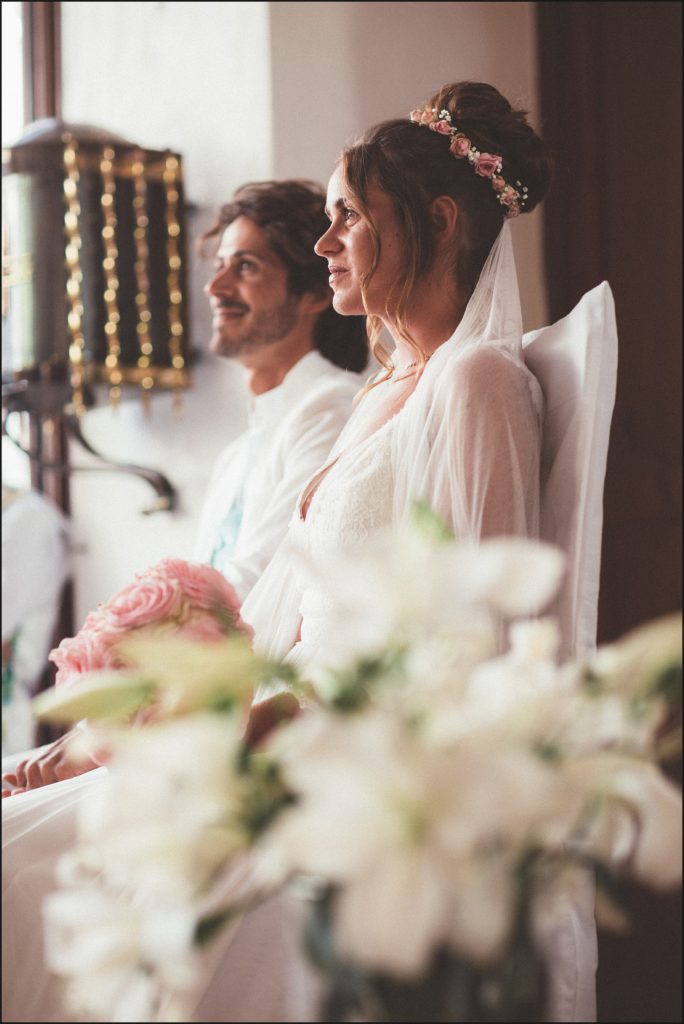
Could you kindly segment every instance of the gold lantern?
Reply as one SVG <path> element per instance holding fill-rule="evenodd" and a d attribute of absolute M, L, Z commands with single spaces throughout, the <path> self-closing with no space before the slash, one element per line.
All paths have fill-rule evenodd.
<path fill-rule="evenodd" d="M 20 381 L 43 389 L 42 406 L 68 404 L 78 416 L 95 400 L 99 384 L 106 387 L 110 402 L 116 407 L 126 391 L 139 390 L 146 400 L 155 389 L 172 390 L 177 397 L 189 386 L 184 213 L 182 158 L 178 153 L 146 149 L 92 126 L 69 124 L 50 118 L 31 124 L 15 145 L 3 152 L 3 319 L 2 362 L 3 384 Z"/>

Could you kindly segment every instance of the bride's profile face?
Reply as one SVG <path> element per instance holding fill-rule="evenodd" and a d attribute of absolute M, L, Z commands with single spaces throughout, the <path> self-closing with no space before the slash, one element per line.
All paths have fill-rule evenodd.
<path fill-rule="evenodd" d="M 327 259 L 330 273 L 329 282 L 334 294 L 333 306 L 338 313 L 345 315 L 373 314 L 382 318 L 392 314 L 388 304 L 391 292 L 404 277 L 404 250 L 403 237 L 392 200 L 373 183 L 369 186 L 366 205 L 377 232 L 379 243 L 379 262 L 365 290 L 367 304 L 365 308 L 362 296 L 362 281 L 373 265 L 375 252 L 371 230 L 367 222 L 358 210 L 338 168 L 333 174 L 328 185 L 326 212 L 331 222 L 329 228 L 317 242 L 315 248 L 317 254 Z"/>

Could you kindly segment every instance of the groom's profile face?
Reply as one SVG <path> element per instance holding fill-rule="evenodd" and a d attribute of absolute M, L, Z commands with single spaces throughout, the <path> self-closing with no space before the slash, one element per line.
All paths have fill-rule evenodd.
<path fill-rule="evenodd" d="M 248 217 L 240 216 L 225 228 L 214 261 L 214 275 L 205 287 L 213 313 L 210 351 L 218 355 L 229 357 L 260 348 L 286 338 L 298 322 L 300 298 L 289 292 L 287 269 L 269 244 L 264 231 Z"/>

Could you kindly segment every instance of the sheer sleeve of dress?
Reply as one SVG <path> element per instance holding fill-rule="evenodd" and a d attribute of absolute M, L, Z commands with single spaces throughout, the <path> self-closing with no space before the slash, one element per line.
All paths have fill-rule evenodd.
<path fill-rule="evenodd" d="M 392 436 L 395 487 L 394 496 L 395 520 L 408 513 L 416 500 L 426 503 L 448 523 L 457 538 L 472 540 L 495 535 L 537 536 L 539 519 L 540 397 L 535 379 L 503 349 L 490 345 L 468 347 L 447 361 L 437 373 L 427 401 L 421 396 L 422 429 L 413 408 L 400 417 Z"/>
<path fill-rule="evenodd" d="M 474 540 L 498 534 L 536 536 L 539 523 L 539 465 L 541 441 L 542 398 L 538 382 L 526 368 L 522 353 L 522 319 L 509 224 L 505 225 L 491 252 L 464 315 L 453 336 L 435 351 L 425 369 L 422 380 L 398 417 L 393 439 L 394 502 L 395 520 L 408 513 L 416 499 L 426 503 L 450 525 L 457 537 Z"/>

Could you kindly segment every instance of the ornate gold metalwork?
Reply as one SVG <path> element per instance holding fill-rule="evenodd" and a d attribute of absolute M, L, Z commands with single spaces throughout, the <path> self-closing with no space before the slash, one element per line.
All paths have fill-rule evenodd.
<path fill-rule="evenodd" d="M 136 328 L 140 350 L 137 366 L 141 373 L 140 379 L 148 378 L 153 348 L 150 335 L 151 312 L 149 302 L 149 250 L 147 236 L 149 220 L 146 203 L 147 195 L 147 186 L 143 153 L 139 152 L 135 157 L 131 167 L 135 193 L 133 203 L 136 227 L 134 228 L 136 293 L 135 299 L 138 317 Z M 143 388 L 142 393 L 145 412 L 149 412 L 149 389 Z"/>
<path fill-rule="evenodd" d="M 58 244 L 58 261 L 64 260 L 64 273 L 34 276 L 31 253 L 16 254 L 5 232 L 14 233 L 14 224 L 5 223 L 2 244 L 3 302 L 17 340 L 12 353 L 14 371 L 32 375 L 45 364 L 64 394 L 64 370 L 68 386 L 66 400 L 80 416 L 98 396 L 91 386 L 103 382 L 115 407 L 129 388 L 141 394 L 147 409 L 150 395 L 159 390 L 174 391 L 178 409 L 180 392 L 190 384 L 186 355 L 183 236 L 182 161 L 179 153 L 147 149 L 86 126 L 59 125 L 44 130 L 44 147 L 22 144 L 11 149 L 10 181 L 2 196 L 26 214 L 17 228 L 37 247 L 39 270 Z M 55 330 L 47 326 L 51 310 L 61 310 Z M 58 192 L 49 191 L 56 165 Z M 22 284 L 14 311 L 14 286 Z"/>
<path fill-rule="evenodd" d="M 119 329 L 120 316 L 118 298 L 119 280 L 117 276 L 117 266 L 118 250 L 116 237 L 117 219 L 115 206 L 116 186 L 113 163 L 115 158 L 115 151 L 111 146 L 104 146 L 100 162 L 100 172 L 102 177 L 103 191 L 101 198 L 104 220 L 102 235 L 105 256 L 102 262 L 105 280 L 104 298 L 107 312 L 107 320 L 104 328 L 106 336 L 108 352 L 105 362 L 110 388 L 109 395 L 112 406 L 117 407 L 121 397 L 122 374 L 119 365 L 119 359 L 121 352 Z"/>
<path fill-rule="evenodd" d="M 180 165 L 178 158 L 169 153 L 166 158 L 163 178 L 166 198 L 167 252 L 168 273 L 167 277 L 169 300 L 169 349 L 174 376 L 176 412 L 180 411 L 181 403 L 181 389 L 185 380 L 185 361 L 181 353 L 183 326 L 181 311 L 183 298 L 180 286 L 181 279 L 180 226 L 178 214 Z M 143 388 L 152 386 L 143 379 L 142 384 Z"/>
<path fill-rule="evenodd" d="M 65 174 L 63 186 L 66 208 L 64 219 L 66 241 L 65 258 L 67 273 L 67 283 L 66 288 L 69 307 L 67 321 L 71 339 L 69 347 L 70 380 L 74 410 L 79 417 L 85 412 L 84 389 L 85 368 L 84 363 L 85 341 L 83 330 L 83 316 L 84 310 L 81 292 L 83 277 L 80 255 L 82 244 L 80 225 L 81 208 L 79 198 L 78 146 L 75 140 L 68 138 L 64 146 L 63 159 Z"/>

